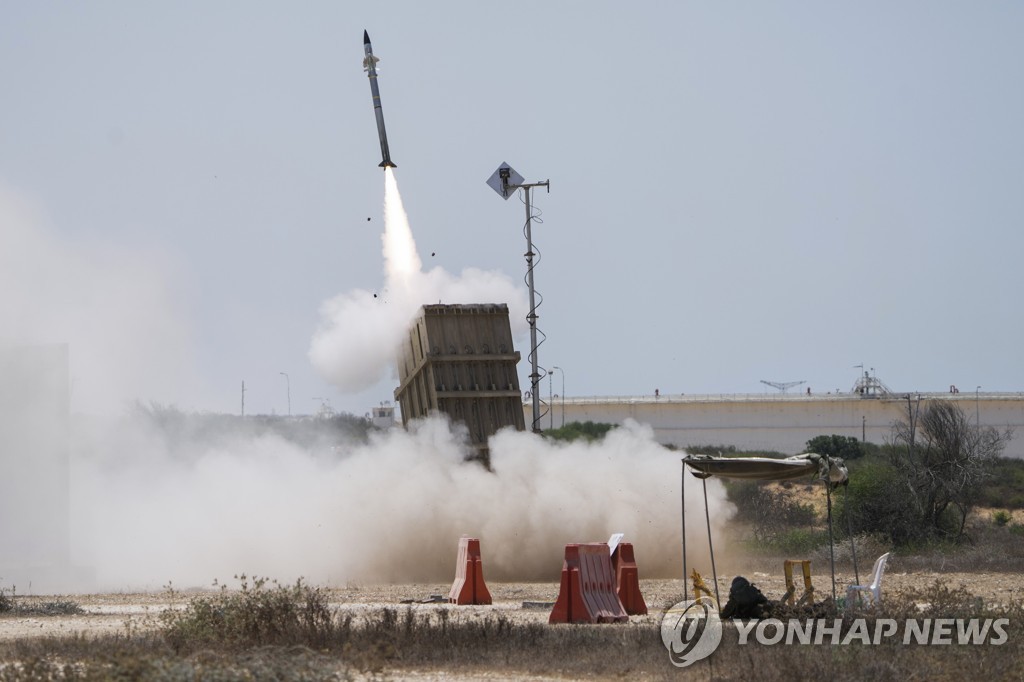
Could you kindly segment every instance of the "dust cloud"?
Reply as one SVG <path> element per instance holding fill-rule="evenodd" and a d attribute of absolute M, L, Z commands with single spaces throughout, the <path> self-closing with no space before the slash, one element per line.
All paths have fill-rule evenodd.
<path fill-rule="evenodd" d="M 153 246 L 112 243 L 86 233 L 68 237 L 50 226 L 45 211 L 30 196 L 0 184 L 0 348 L 52 343 L 69 344 L 72 410 L 93 413 L 121 411 L 125 400 L 143 395 L 147 400 L 169 403 L 180 402 L 200 387 L 188 314 L 180 294 L 184 279 L 175 260 Z"/>
<path fill-rule="evenodd" d="M 0 486 L 5 505 L 0 523 L 0 586 L 57 591 L 160 589 L 166 585 L 203 587 L 242 573 L 290 581 L 300 576 L 319 584 L 452 580 L 459 536 L 480 537 L 488 580 L 558 580 L 565 543 L 603 540 L 620 531 L 634 544 L 642 578 L 680 575 L 680 454 L 660 447 L 648 427 L 628 422 L 597 443 L 553 444 L 531 433 L 501 432 L 491 440 L 492 472 L 468 461 L 465 429 L 438 417 L 414 423 L 409 430 L 372 431 L 368 439 L 300 445 L 270 431 L 239 430 L 229 415 L 186 415 L 178 425 L 148 421 L 129 411 L 113 418 L 87 408 L 92 405 L 116 406 L 131 396 L 166 402 L 194 370 L 180 350 L 190 339 L 187 317 L 173 294 L 175 278 L 159 255 L 115 245 L 79 244 L 47 228 L 42 213 L 14 194 L 0 192 L 0 346 L 26 376 L 0 392 L 0 461 L 7 487 Z M 393 364 L 393 348 L 421 301 L 504 302 L 525 314 L 524 296 L 503 275 L 466 269 L 458 278 L 438 269 L 423 273 L 397 192 L 390 190 L 384 248 L 388 299 L 376 302 L 367 292 L 348 292 L 327 303 L 310 355 L 341 386 L 372 380 Z M 692 565 L 706 540 L 699 482 L 689 478 L 687 495 Z M 708 482 L 713 527 L 718 534 L 731 511 L 720 483 Z M 55 370 L 47 384 L 10 349 L 40 347 L 40 367 Z M 28 415 L 34 404 L 52 412 Z M 338 364 L 345 357 L 358 357 L 359 363 Z M 39 397 L 22 392 L 37 384 Z M 196 428 L 221 420 L 228 426 Z"/>
<path fill-rule="evenodd" d="M 179 586 L 204 586 L 243 572 L 286 580 L 302 577 L 319 584 L 450 581 L 453 577 L 459 536 L 480 537 L 487 580 L 557 581 L 566 542 L 604 542 L 612 532 L 622 532 L 634 545 L 642 578 L 681 576 L 680 509 L 680 454 L 658 446 L 649 427 L 628 422 L 597 443 L 554 444 L 528 432 L 503 431 L 491 440 L 492 472 L 466 459 L 465 439 L 442 417 L 416 422 L 409 431 L 398 429 L 375 433 L 367 443 L 351 443 L 343 453 L 318 454 L 271 436 L 213 446 L 194 443 L 189 457 L 172 459 L 165 444 L 144 431 L 126 434 L 122 424 L 119 446 L 89 460 L 75 475 L 79 525 L 88 526 L 90 542 L 75 549 L 79 561 L 94 568 L 97 583 L 105 587 L 156 589 L 170 581 Z M 700 482 L 688 476 L 689 562 L 698 566 L 707 541 Z M 719 535 L 731 508 L 719 483 L 711 481 L 708 487 L 714 532 Z"/>

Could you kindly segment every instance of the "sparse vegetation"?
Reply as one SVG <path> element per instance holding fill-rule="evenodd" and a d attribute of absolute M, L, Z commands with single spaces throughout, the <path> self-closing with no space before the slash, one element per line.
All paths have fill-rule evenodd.
<path fill-rule="evenodd" d="M 989 462 L 988 468 L 989 476 L 981 483 L 977 492 L 976 503 L 980 506 L 1011 510 L 1024 509 L 1024 459 L 1019 459 L 1004 457 L 998 457 Z"/>
<path fill-rule="evenodd" d="M 798 501 L 779 486 L 755 481 L 727 481 L 726 486 L 730 500 L 737 506 L 736 520 L 750 527 L 758 550 L 771 551 L 791 551 L 797 546 L 805 548 L 822 528 L 813 528 L 817 522 L 817 515 L 812 505 Z"/>
<path fill-rule="evenodd" d="M 244 590 L 194 598 L 175 614 L 162 616 L 162 626 L 156 630 L 123 632 L 115 635 L 36 638 L 0 643 L 0 681 L 9 682 L 123 680 L 214 680 L 259 679 L 299 680 L 400 678 L 411 671 L 480 674 L 504 678 L 538 675 L 580 679 L 679 679 L 680 670 L 672 666 L 662 643 L 657 618 L 635 620 L 627 625 L 572 626 L 517 620 L 497 609 L 473 616 L 445 607 L 424 609 L 376 607 L 357 618 L 332 612 L 321 620 L 324 590 L 304 585 L 280 586 L 272 581 L 254 580 Z M 990 604 L 967 589 L 938 582 L 890 592 L 877 608 L 843 615 L 840 637 L 851 631 L 854 616 L 866 617 L 870 632 L 876 619 L 1007 618 L 1007 642 L 998 646 L 919 646 L 892 637 L 878 645 L 740 645 L 736 628 L 726 627 L 719 650 L 690 669 L 695 676 L 722 680 L 863 679 L 969 679 L 981 673 L 988 679 L 1018 679 L 1024 654 L 1024 603 Z M 318 626 L 305 627 L 303 614 L 311 615 Z M 790 615 L 802 620 L 812 616 L 794 609 Z M 230 636 L 220 636 L 210 629 L 228 629 Z"/>
<path fill-rule="evenodd" d="M 587 422 L 571 422 L 557 429 L 550 429 L 543 432 L 543 436 L 552 440 L 567 441 L 583 440 L 590 441 L 602 440 L 610 430 L 617 428 L 614 424 Z"/>
<path fill-rule="evenodd" d="M 229 591 L 225 585 L 215 597 L 201 597 L 191 600 L 184 610 L 167 610 L 162 616 L 165 637 L 175 653 L 188 653 L 211 647 L 233 650 L 262 646 L 283 646 L 300 645 L 322 647 L 328 642 L 334 629 L 326 593 L 323 589 L 310 587 L 300 579 L 293 585 L 283 585 L 255 576 L 251 583 L 246 575 L 236 576 L 240 583 L 239 591 Z"/>
<path fill-rule="evenodd" d="M 79 604 L 71 600 L 61 599 L 48 601 L 43 599 L 18 597 L 14 590 L 8 590 L 0 587 L 0 614 L 19 616 L 41 616 L 70 615 L 83 613 Z"/>
<path fill-rule="evenodd" d="M 995 510 L 992 514 L 992 520 L 995 525 L 1001 527 L 1008 525 L 1012 519 L 1011 514 L 1005 510 Z"/>
<path fill-rule="evenodd" d="M 851 567 L 853 560 L 849 535 L 856 537 L 858 562 L 863 570 L 868 559 L 895 548 L 908 570 L 957 570 L 1016 571 L 1024 562 L 1024 525 L 1015 523 L 1007 505 L 995 505 L 1000 508 L 964 519 L 960 507 L 950 506 L 939 517 L 937 529 L 928 521 L 915 497 L 907 491 L 911 483 L 895 460 L 905 455 L 905 446 L 885 445 L 849 462 L 850 478 L 848 486 L 832 493 L 836 565 Z M 730 499 L 738 508 L 734 529 L 748 553 L 761 559 L 800 556 L 827 563 L 830 559 L 822 484 L 724 481 Z M 1024 495 L 1024 488 L 1013 488 L 1016 471 L 1024 472 L 1024 461 L 994 459 L 999 475 L 980 474 L 959 503 L 969 513 L 978 500 L 993 496 L 991 490 L 998 490 L 999 499 L 1013 499 L 1016 494 Z M 711 446 L 709 451 L 737 454 L 736 448 Z"/>

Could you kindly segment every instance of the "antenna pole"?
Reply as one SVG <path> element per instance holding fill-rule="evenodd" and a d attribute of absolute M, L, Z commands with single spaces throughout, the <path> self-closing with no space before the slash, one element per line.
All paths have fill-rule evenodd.
<path fill-rule="evenodd" d="M 532 404 L 532 419 L 531 430 L 535 433 L 542 433 L 541 422 L 539 384 L 541 377 L 539 369 L 536 290 L 534 283 L 534 249 L 532 241 L 532 222 L 533 218 L 531 198 L 531 189 L 537 187 L 546 187 L 550 193 L 550 181 L 531 183 L 522 182 L 523 178 L 504 162 L 495 172 L 487 182 L 506 201 L 516 189 L 523 189 L 526 218 L 524 230 L 527 242 L 527 251 L 525 255 L 527 266 L 526 282 L 529 290 L 529 311 L 527 318 L 530 330 L 530 354 L 531 372 L 529 376 L 531 387 L 529 392 Z"/>
<path fill-rule="evenodd" d="M 527 318 L 530 330 L 531 350 L 531 369 L 532 431 L 538 434 L 541 430 L 540 419 L 540 406 L 539 387 L 540 375 L 538 370 L 537 333 L 536 293 L 534 283 L 534 254 L 532 240 L 531 186 L 525 184 L 523 188 L 525 198 L 527 251 L 525 255 L 527 264 L 527 280 L 530 308 Z"/>

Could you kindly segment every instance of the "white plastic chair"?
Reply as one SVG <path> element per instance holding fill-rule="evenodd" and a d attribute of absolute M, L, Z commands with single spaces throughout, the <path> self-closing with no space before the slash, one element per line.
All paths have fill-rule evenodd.
<path fill-rule="evenodd" d="M 871 594 L 871 604 L 873 605 L 881 602 L 881 588 L 883 575 L 890 553 L 885 553 L 878 558 L 874 565 L 870 584 L 866 585 L 851 585 L 847 586 L 846 601 L 847 608 L 854 606 L 854 599 L 859 596 L 862 600 L 866 594 Z"/>

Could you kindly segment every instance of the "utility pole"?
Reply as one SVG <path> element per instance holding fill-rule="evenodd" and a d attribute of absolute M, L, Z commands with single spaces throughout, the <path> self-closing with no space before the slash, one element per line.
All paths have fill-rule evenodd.
<path fill-rule="evenodd" d="M 287 401 L 288 416 L 291 417 L 290 394 L 290 379 L 288 374 L 284 372 L 280 372 L 281 375 L 285 377 L 286 381 Z"/>
<path fill-rule="evenodd" d="M 532 424 L 531 428 L 534 433 L 541 433 L 540 399 L 538 390 L 541 377 L 538 366 L 537 313 L 536 292 L 534 284 L 534 260 L 535 254 L 532 239 L 532 223 L 535 218 L 531 201 L 531 189 L 538 187 L 546 187 L 550 193 L 550 181 L 525 183 L 524 178 L 507 164 L 503 162 L 486 182 L 493 189 L 506 200 L 518 189 L 523 189 L 526 214 L 524 231 L 527 242 L 527 251 L 525 255 L 527 264 L 527 275 L 526 280 L 528 288 L 530 309 L 527 318 L 530 329 L 531 348 L 530 357 L 531 368 L 530 381 L 531 385 L 530 394 L 532 402 Z"/>
<path fill-rule="evenodd" d="M 245 414 L 245 395 L 246 389 L 244 379 L 241 383 L 241 417 L 244 418 Z"/>
<path fill-rule="evenodd" d="M 913 456 L 915 448 L 916 432 L 917 421 L 919 414 L 921 398 L 920 394 L 917 395 L 916 402 L 912 402 L 911 394 L 907 393 L 906 396 L 908 407 L 908 419 L 910 427 L 910 437 L 908 454 Z"/>
<path fill-rule="evenodd" d="M 545 370 L 548 376 L 549 380 L 549 401 L 548 405 L 549 421 L 549 429 L 553 429 L 553 397 L 552 386 L 553 376 L 552 374 L 553 370 Z"/>
<path fill-rule="evenodd" d="M 562 381 L 561 394 L 561 426 L 565 427 L 565 370 L 558 366 L 554 366 L 551 370 L 558 370 L 561 374 Z"/>

